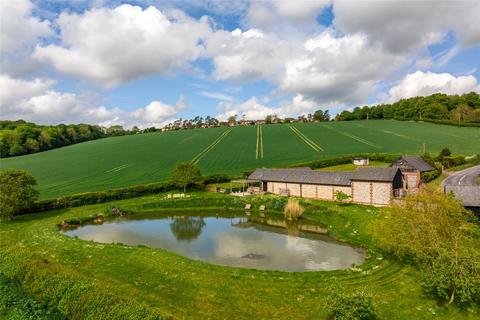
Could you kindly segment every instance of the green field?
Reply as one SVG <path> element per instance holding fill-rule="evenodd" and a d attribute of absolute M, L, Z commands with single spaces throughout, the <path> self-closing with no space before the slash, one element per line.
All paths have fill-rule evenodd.
<path fill-rule="evenodd" d="M 94 191 L 166 180 L 177 162 L 189 160 L 198 163 L 205 175 L 216 173 L 237 174 L 260 167 L 276 167 L 327 157 L 360 153 L 401 153 L 418 154 L 422 152 L 424 144 L 427 151 L 435 154 L 446 145 L 455 153 L 468 154 L 480 153 L 480 128 L 466 128 L 423 123 L 386 120 L 382 121 L 363 121 L 295 124 L 187 130 L 183 131 L 156 133 L 102 139 L 35 154 L 0 160 L 1 168 L 20 168 L 31 172 L 38 181 L 41 198 L 48 198 L 80 192 Z"/>
<path fill-rule="evenodd" d="M 373 304 L 379 319 L 479 319 L 479 309 L 475 306 L 463 310 L 453 305 L 446 309 L 424 294 L 420 284 L 418 271 L 412 267 L 394 262 L 381 255 L 372 239 L 371 222 L 382 218 L 382 209 L 356 205 L 345 205 L 332 202 L 309 201 L 305 218 L 328 226 L 329 234 L 338 239 L 367 249 L 369 258 L 362 266 L 341 271 L 317 272 L 281 272 L 253 270 L 219 266 L 185 258 L 161 249 L 89 242 L 67 237 L 60 232 L 56 224 L 65 219 L 89 216 L 94 213 L 103 212 L 110 204 L 100 204 L 19 216 L 13 221 L 0 223 L 0 273 L 21 283 L 22 290 L 61 312 L 70 319 L 148 319 L 148 312 L 157 311 L 177 319 L 325 319 L 332 285 L 337 284 L 349 291 L 365 290 L 373 295 Z M 228 202 L 230 210 L 243 208 L 245 202 L 253 203 L 255 208 L 260 204 L 280 198 L 275 196 L 251 197 L 243 199 L 208 193 L 193 193 L 190 199 L 165 202 L 161 195 L 118 201 L 114 203 L 136 215 L 161 213 L 159 208 L 170 207 L 191 212 L 221 205 Z M 266 215 L 279 215 L 268 211 Z"/>

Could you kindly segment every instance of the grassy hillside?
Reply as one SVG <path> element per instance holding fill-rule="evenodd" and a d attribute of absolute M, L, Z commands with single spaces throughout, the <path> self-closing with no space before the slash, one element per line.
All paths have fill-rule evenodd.
<path fill-rule="evenodd" d="M 326 157 L 364 152 L 374 153 L 387 152 L 420 154 L 424 143 L 428 151 L 437 153 L 442 147 L 447 146 L 455 153 L 469 154 L 480 153 L 480 128 L 464 128 L 412 122 L 403 122 L 391 120 L 377 121 L 362 121 L 294 124 L 290 125 L 266 125 L 259 127 L 245 127 L 202 129 L 147 134 L 109 138 L 84 143 L 40 153 L 0 160 L 1 168 L 20 168 L 31 172 L 37 179 L 42 199 L 80 192 L 101 190 L 137 184 L 161 181 L 167 179 L 175 164 L 180 161 L 192 160 L 199 164 L 204 174 L 222 173 L 237 174 L 259 167 L 279 166 Z"/>

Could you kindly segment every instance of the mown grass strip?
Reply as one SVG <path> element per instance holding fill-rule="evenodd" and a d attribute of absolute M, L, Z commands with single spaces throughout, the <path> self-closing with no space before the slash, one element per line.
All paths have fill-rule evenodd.
<path fill-rule="evenodd" d="M 326 125 L 324 125 L 324 127 L 332 130 L 338 133 L 355 140 L 361 143 L 371 146 L 375 148 L 380 148 L 380 146 L 376 144 L 365 139 L 359 137 L 355 135 L 338 130 Z"/>
<path fill-rule="evenodd" d="M 192 161 L 192 163 L 196 164 L 210 151 L 224 138 L 230 133 L 232 129 L 228 129 L 225 131 L 216 139 L 208 146 L 201 152 L 194 157 L 191 161 Z"/>
<path fill-rule="evenodd" d="M 385 133 L 399 137 L 410 140 L 419 141 L 421 140 L 419 140 L 402 134 L 397 133 L 387 130 L 379 130 Z"/>
<path fill-rule="evenodd" d="M 128 164 L 124 164 L 124 165 L 119 166 L 111 169 L 105 172 L 105 173 L 116 172 L 124 169 L 128 167 L 129 166 Z"/>
<path fill-rule="evenodd" d="M 307 137 L 296 128 L 290 125 L 289 124 L 289 128 L 302 140 L 309 146 L 317 152 L 324 151 L 323 149 Z"/>
<path fill-rule="evenodd" d="M 256 159 L 260 159 L 259 158 L 263 159 L 264 155 L 263 146 L 263 131 L 261 126 L 259 125 L 257 126 L 256 145 Z"/>

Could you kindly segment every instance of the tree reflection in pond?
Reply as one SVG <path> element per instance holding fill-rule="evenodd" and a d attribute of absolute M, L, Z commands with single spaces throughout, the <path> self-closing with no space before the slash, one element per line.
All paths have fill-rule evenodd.
<path fill-rule="evenodd" d="M 175 217 L 170 225 L 170 229 L 178 241 L 187 241 L 189 242 L 199 237 L 202 232 L 202 230 L 205 225 L 204 219 L 201 217 Z"/>

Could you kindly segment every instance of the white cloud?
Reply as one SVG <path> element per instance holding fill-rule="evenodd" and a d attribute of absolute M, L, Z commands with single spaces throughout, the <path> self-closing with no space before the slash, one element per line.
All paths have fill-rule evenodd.
<path fill-rule="evenodd" d="M 407 75 L 397 84 L 389 90 L 389 101 L 396 101 L 400 99 L 418 96 L 426 96 L 434 93 L 457 94 L 463 94 L 473 91 L 480 92 L 480 86 L 476 78 L 472 75 L 466 76 L 460 76 L 456 77 L 448 73 L 437 73 L 417 71 Z"/>
<path fill-rule="evenodd" d="M 201 38 L 207 35 L 210 31 L 209 23 L 207 18 L 203 18 L 198 21 L 188 17 L 179 11 L 172 11 L 168 16 L 154 7 L 149 7 L 144 10 L 138 6 L 122 5 L 112 9 L 106 8 L 92 9 L 82 14 L 63 12 L 57 21 L 61 31 L 61 39 L 62 45 L 39 46 L 35 49 L 34 56 L 41 61 L 49 62 L 60 72 L 85 78 L 109 87 L 114 86 L 145 75 L 154 74 L 167 75 L 175 70 L 188 67 L 190 62 L 200 57 L 204 49 L 200 42 Z"/>
<path fill-rule="evenodd" d="M 385 48 L 395 52 L 403 52 L 415 49 L 420 49 L 430 44 L 442 41 L 448 31 L 453 30 L 464 44 L 480 44 L 480 28 L 478 28 L 478 18 L 480 10 L 480 1 L 410 1 L 392 0 L 376 1 L 366 0 L 364 1 L 334 1 L 333 7 L 335 27 L 346 33 L 361 32 L 367 34 L 369 38 L 382 44 Z"/>
<path fill-rule="evenodd" d="M 267 34 L 257 29 L 252 29 L 242 32 L 239 28 L 231 32 L 220 30 L 212 34 L 206 39 L 207 50 L 207 54 L 212 57 L 215 68 L 214 77 L 221 80 L 238 80 L 261 79 L 270 78 L 277 73 L 282 66 L 282 61 L 289 50 L 287 44 L 281 41 L 271 34 Z"/>
<path fill-rule="evenodd" d="M 253 97 L 242 103 L 222 102 L 217 106 L 222 112 L 215 117 L 221 120 L 226 120 L 228 117 L 236 115 L 240 118 L 244 117 L 248 120 L 257 120 L 264 119 L 268 115 L 276 115 L 282 118 L 289 117 L 296 117 L 299 115 L 311 113 L 317 110 L 321 109 L 325 110 L 333 106 L 333 104 L 327 105 L 320 105 L 314 101 L 306 99 L 304 96 L 299 94 L 293 97 L 291 101 L 282 101 L 275 107 L 271 107 L 267 106 L 263 103 L 259 102 L 257 98 Z"/>
<path fill-rule="evenodd" d="M 220 92 L 214 92 L 204 91 L 200 91 L 199 94 L 206 97 L 218 100 L 233 102 L 236 99 L 230 95 Z"/>
<path fill-rule="evenodd" d="M 326 30 L 317 36 L 306 41 L 302 52 L 286 62 L 286 71 L 280 82 L 280 88 L 286 91 L 298 94 L 302 94 L 321 103 L 336 101 L 355 103 L 366 99 L 378 82 L 386 77 L 405 62 L 402 57 L 385 52 L 380 46 L 370 44 L 367 37 L 362 34 L 352 34 L 339 37 L 335 37 L 332 30 Z"/>
<path fill-rule="evenodd" d="M 27 0 L 6 0 L 4 1 L 0 1 L 0 18 L 1 22 L 0 35 L 0 49 L 4 55 L 6 53 L 11 53 L 20 49 L 27 49 L 35 45 L 40 37 L 44 37 L 52 35 L 49 21 L 42 21 L 38 18 L 31 15 L 33 7 L 32 3 Z"/>
<path fill-rule="evenodd" d="M 54 82 L 52 80 L 36 79 L 30 81 L 15 79 L 0 74 L 0 111 L 3 119 L 17 120 L 22 119 L 42 124 L 75 123 L 81 123 L 98 124 L 108 126 L 115 124 L 123 125 L 129 127 L 136 125 L 140 127 L 148 127 L 152 126 L 161 127 L 176 118 L 179 111 L 186 108 L 185 97 L 181 97 L 175 105 L 166 104 L 160 101 L 152 101 L 147 106 L 131 111 L 126 111 L 119 108 L 108 108 L 104 106 L 95 106 L 96 102 L 76 93 L 63 93 L 50 89 Z"/>

